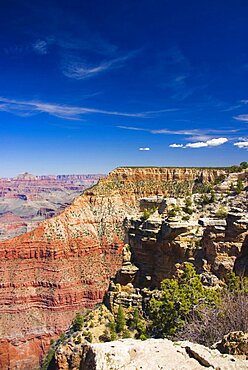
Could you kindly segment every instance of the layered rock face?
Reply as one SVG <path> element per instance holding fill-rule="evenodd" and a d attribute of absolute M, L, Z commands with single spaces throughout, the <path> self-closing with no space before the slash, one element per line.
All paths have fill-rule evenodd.
<path fill-rule="evenodd" d="M 114 171 L 106 178 L 100 180 L 98 184 L 76 199 L 73 204 L 57 217 L 42 222 L 38 228 L 31 232 L 7 241 L 0 243 L 0 336 L 1 340 L 0 357 L 0 369 L 35 369 L 39 367 L 40 360 L 47 349 L 51 338 L 61 333 L 69 324 L 77 311 L 83 307 L 91 307 L 102 300 L 110 279 L 121 266 L 121 253 L 124 238 L 123 221 L 125 217 L 136 213 L 139 207 L 138 198 L 161 194 L 165 196 L 171 195 L 178 196 L 192 190 L 196 182 L 207 181 L 212 182 L 226 171 L 215 169 L 203 169 L 143 168 L 121 168 Z"/>
<path fill-rule="evenodd" d="M 25 173 L 13 178 L 0 179 L 0 240 L 6 240 L 17 236 L 36 228 L 41 221 L 59 214 L 78 196 L 87 188 L 95 184 L 103 175 L 93 174 L 79 175 L 35 176 L 29 173 Z"/>

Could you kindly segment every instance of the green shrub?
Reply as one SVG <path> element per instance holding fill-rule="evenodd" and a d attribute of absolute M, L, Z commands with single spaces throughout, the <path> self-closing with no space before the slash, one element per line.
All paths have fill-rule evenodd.
<path fill-rule="evenodd" d="M 113 341 L 117 339 L 116 327 L 116 323 L 113 321 L 109 321 L 108 326 L 110 334 L 110 340 Z"/>
<path fill-rule="evenodd" d="M 142 333 L 139 338 L 140 339 L 143 341 L 144 340 L 148 339 L 147 335 Z"/>
<path fill-rule="evenodd" d="M 240 163 L 240 167 L 243 169 L 247 169 L 248 167 L 248 162 L 243 161 L 243 162 Z"/>
<path fill-rule="evenodd" d="M 145 336 L 146 338 L 148 337 L 147 332 L 147 326 L 145 321 L 139 319 L 139 321 L 137 323 L 137 328 L 136 326 L 137 331 L 136 338 L 140 339 Z"/>
<path fill-rule="evenodd" d="M 193 209 L 189 207 L 184 207 L 183 209 L 185 213 L 189 214 L 190 215 L 194 214 L 193 213 Z"/>
<path fill-rule="evenodd" d="M 82 337 L 80 336 L 78 336 L 75 342 L 76 344 L 80 344 L 82 341 Z"/>
<path fill-rule="evenodd" d="M 176 206 L 172 206 L 172 207 L 168 212 L 168 217 L 176 217 L 177 214 L 180 209 L 180 208 Z"/>
<path fill-rule="evenodd" d="M 248 278 L 246 277 L 241 277 L 237 275 L 233 272 L 229 272 L 228 274 L 227 272 L 227 280 L 226 282 L 228 291 L 232 292 L 233 293 L 248 293 Z"/>
<path fill-rule="evenodd" d="M 84 325 L 84 318 L 82 314 L 78 313 L 76 313 L 76 316 L 73 323 L 73 329 L 74 331 L 78 331 L 82 330 L 82 329 Z"/>
<path fill-rule="evenodd" d="M 150 217 L 151 213 L 148 209 L 144 209 L 142 217 L 143 220 L 146 220 Z"/>
<path fill-rule="evenodd" d="M 210 195 L 210 203 L 215 203 L 216 199 L 216 196 L 214 190 L 211 190 Z"/>
<path fill-rule="evenodd" d="M 113 332 L 110 334 L 110 340 L 113 341 L 117 339 L 117 333 Z"/>
<path fill-rule="evenodd" d="M 197 182 L 195 182 L 192 192 L 193 193 L 202 193 L 202 194 L 206 193 L 210 193 L 211 189 L 212 191 L 212 186 L 209 184 L 203 183 L 199 181 Z"/>
<path fill-rule="evenodd" d="M 234 173 L 243 171 L 242 170 L 242 168 L 241 167 L 237 165 L 234 165 L 229 168 L 229 172 Z"/>
<path fill-rule="evenodd" d="M 194 214 L 193 213 L 192 205 L 192 201 L 190 197 L 187 197 L 185 200 L 185 207 L 183 209 L 184 212 L 190 215 Z"/>
<path fill-rule="evenodd" d="M 240 192 L 244 190 L 244 185 L 241 179 L 239 178 L 238 177 L 237 184 L 235 190 L 237 194 L 238 194 L 242 193 Z"/>
<path fill-rule="evenodd" d="M 180 329 L 182 329 L 188 316 L 193 309 L 196 310 L 198 306 L 205 304 L 215 304 L 218 300 L 218 293 L 212 290 L 206 289 L 203 285 L 192 264 L 186 263 L 182 273 L 177 280 L 175 279 L 164 279 L 161 284 L 161 298 L 159 299 L 152 297 L 149 306 L 149 316 L 151 320 L 151 330 L 154 335 L 163 337 L 175 334 Z"/>
<path fill-rule="evenodd" d="M 62 344 L 63 343 L 65 338 L 65 334 L 63 332 L 59 338 L 59 340 Z"/>
<path fill-rule="evenodd" d="M 55 348 L 51 347 L 53 348 L 50 348 L 47 354 L 41 367 L 41 370 L 46 370 L 48 369 L 51 362 L 54 356 L 55 350 Z"/>
<path fill-rule="evenodd" d="M 126 329 L 123 331 L 122 338 L 130 338 L 131 336 L 129 330 Z"/>
<path fill-rule="evenodd" d="M 133 316 L 130 322 L 130 326 L 129 326 L 131 330 L 137 329 L 137 325 L 140 319 L 140 317 L 139 312 L 137 308 L 135 308 L 133 312 Z"/>
<path fill-rule="evenodd" d="M 224 181 L 225 180 L 225 176 L 226 175 L 222 174 L 217 177 L 216 178 L 214 182 L 215 185 L 217 185 Z"/>
<path fill-rule="evenodd" d="M 216 211 L 215 216 L 218 218 L 223 219 L 227 217 L 228 213 L 227 209 L 224 207 L 222 206 Z"/>
<path fill-rule="evenodd" d="M 189 215 L 186 215 L 182 217 L 182 220 L 187 221 L 191 218 L 190 217 Z"/>
<path fill-rule="evenodd" d="M 89 331 L 85 337 L 86 340 L 91 343 L 93 339 L 92 333 L 90 332 Z"/>
<path fill-rule="evenodd" d="M 199 201 L 199 202 L 202 206 L 207 205 L 211 203 L 214 203 L 216 201 L 216 197 L 215 194 L 213 190 L 212 191 L 211 189 L 210 194 L 203 194 Z"/>

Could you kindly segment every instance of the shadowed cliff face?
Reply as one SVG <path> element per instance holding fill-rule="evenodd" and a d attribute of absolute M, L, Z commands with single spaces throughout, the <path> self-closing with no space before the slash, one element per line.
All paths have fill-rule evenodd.
<path fill-rule="evenodd" d="M 66 328 L 81 307 L 91 307 L 96 303 L 101 302 L 109 283 L 110 277 L 114 276 L 121 264 L 121 253 L 124 238 L 123 221 L 126 216 L 133 214 L 138 210 L 138 198 L 157 194 L 175 196 L 191 191 L 195 181 L 213 182 L 224 170 L 213 169 L 161 168 L 121 168 L 115 170 L 106 178 L 99 181 L 98 185 L 88 190 L 60 215 L 41 223 L 39 227 L 33 231 L 10 240 L 0 243 L 0 334 L 1 341 L 0 356 L 0 369 L 38 369 L 40 359 L 48 347 L 51 338 L 56 336 Z"/>

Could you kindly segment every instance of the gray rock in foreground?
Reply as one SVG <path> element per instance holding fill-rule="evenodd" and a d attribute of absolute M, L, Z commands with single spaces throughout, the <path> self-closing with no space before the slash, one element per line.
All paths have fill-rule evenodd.
<path fill-rule="evenodd" d="M 80 370 L 118 370 L 122 369 L 129 370 L 151 370 L 155 369 L 180 370 L 191 370 L 206 369 L 206 368 L 219 370 L 238 369 L 236 370 L 248 369 L 248 361 L 236 358 L 230 355 L 223 355 L 217 350 L 210 349 L 198 344 L 195 344 L 187 341 L 175 342 L 165 339 L 149 339 L 145 341 L 130 339 L 125 339 L 116 341 L 104 343 L 84 344 L 82 358 L 78 363 Z M 71 369 L 71 367 L 67 367 L 67 363 L 66 353 L 60 352 L 56 357 L 57 369 Z M 72 366 L 75 370 L 77 367 Z"/>

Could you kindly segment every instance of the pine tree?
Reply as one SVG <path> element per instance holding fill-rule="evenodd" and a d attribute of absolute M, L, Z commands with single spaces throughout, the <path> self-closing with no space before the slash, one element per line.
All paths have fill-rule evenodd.
<path fill-rule="evenodd" d="M 117 311 L 116 325 L 116 329 L 117 333 L 123 332 L 123 331 L 125 328 L 126 324 L 125 315 L 123 309 L 121 305 L 119 305 L 118 312 Z"/>

